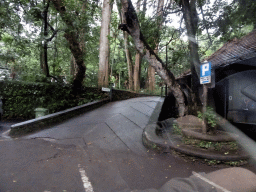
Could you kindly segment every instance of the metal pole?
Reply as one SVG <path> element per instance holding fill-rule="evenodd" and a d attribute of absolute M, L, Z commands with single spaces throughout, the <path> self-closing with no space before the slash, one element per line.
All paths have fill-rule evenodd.
<path fill-rule="evenodd" d="M 205 117 L 204 117 L 206 113 L 207 99 L 207 85 L 204 84 L 203 87 L 203 117 L 202 122 L 203 120 L 203 125 L 202 130 L 203 134 L 206 134 L 207 130 L 207 125 Z"/>
<path fill-rule="evenodd" d="M 121 71 L 119 71 L 119 89 L 121 89 L 121 86 L 120 88 L 121 84 Z"/>
<path fill-rule="evenodd" d="M 168 59 L 168 55 L 167 48 L 168 44 L 166 44 L 166 70 L 167 68 Z M 167 83 L 165 86 L 165 96 L 167 96 Z"/>

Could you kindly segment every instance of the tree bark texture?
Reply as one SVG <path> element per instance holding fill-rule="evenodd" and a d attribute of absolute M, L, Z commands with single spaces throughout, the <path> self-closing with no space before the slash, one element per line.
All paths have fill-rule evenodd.
<path fill-rule="evenodd" d="M 141 68 L 141 64 L 142 56 L 141 55 L 137 50 L 135 58 L 134 74 L 134 90 L 135 92 L 139 92 L 140 88 L 140 76 Z"/>
<path fill-rule="evenodd" d="M 47 28 L 48 30 L 48 23 L 47 18 L 48 20 L 47 14 L 48 16 L 49 0 L 46 4 L 45 0 L 43 2 L 44 6 L 43 17 L 43 27 L 44 41 L 43 45 L 42 60 L 42 67 L 43 71 L 47 78 L 48 76 L 49 78 L 49 74 L 48 59 L 48 53 L 47 55 L 48 47 L 48 41 L 46 40 L 47 38 L 48 32 Z"/>
<path fill-rule="evenodd" d="M 152 66 L 148 66 L 148 89 L 151 93 L 152 92 L 155 90 L 155 70 Z"/>
<path fill-rule="evenodd" d="M 173 74 L 166 68 L 165 67 L 163 62 L 162 61 L 154 52 L 149 46 L 146 42 L 140 30 L 138 19 L 135 11 L 133 6 L 131 2 L 131 0 L 121 0 L 122 6 L 122 10 L 124 17 L 125 15 L 123 22 L 119 27 L 120 29 L 128 32 L 132 37 L 134 41 L 136 47 L 139 52 L 146 58 L 149 63 L 156 71 L 161 78 L 165 81 L 169 88 L 173 93 L 178 105 L 179 115 L 180 116 L 184 116 L 185 112 L 185 108 L 184 97 L 183 93 L 179 85 L 175 80 L 175 78 Z"/>
<path fill-rule="evenodd" d="M 159 29 L 160 32 L 162 28 L 163 18 L 163 14 L 164 0 L 158 0 L 157 12 L 156 16 L 157 14 L 157 25 Z M 155 69 L 150 66 L 149 65 L 148 72 L 148 88 L 150 92 L 153 92 L 155 89 Z M 159 41 L 159 37 L 156 37 L 156 41 L 155 39 L 156 46 L 155 53 L 158 54 Z"/>
<path fill-rule="evenodd" d="M 101 31 L 100 38 L 99 58 L 99 63 L 98 82 L 98 87 L 108 87 L 109 83 L 109 42 L 108 37 L 110 33 L 110 19 L 112 6 L 110 3 L 112 2 L 109 0 L 104 0 L 103 4 L 102 13 Z"/>
<path fill-rule="evenodd" d="M 85 50 L 85 29 L 81 28 L 83 29 L 78 29 L 78 31 L 76 33 L 76 37 L 79 41 L 79 47 L 81 50 L 83 54 L 84 57 L 86 51 Z M 75 59 L 73 55 L 71 55 L 71 60 L 70 73 L 73 77 L 73 79 L 75 79 L 78 73 L 78 66 Z M 81 14 L 85 14 L 85 12 L 87 1 L 83 2 L 82 8 L 81 10 Z"/>
<path fill-rule="evenodd" d="M 198 22 L 198 20 L 196 8 L 196 0 L 190 0 L 192 1 L 186 0 L 182 0 L 182 8 L 183 16 L 184 18 L 187 31 L 188 40 L 189 40 L 190 60 L 191 65 L 192 81 L 191 86 L 192 90 L 196 95 L 197 100 L 199 96 L 198 92 L 200 84 L 199 83 L 199 79 L 198 75 L 200 74 L 199 71 L 199 66 L 200 62 L 198 52 L 198 45 L 195 38 L 196 37 L 196 33 Z"/>
<path fill-rule="evenodd" d="M 137 14 L 140 12 L 140 8 L 141 0 L 137 0 L 137 4 L 136 8 Z"/>
<path fill-rule="evenodd" d="M 142 57 L 140 53 L 137 51 L 136 50 L 135 60 L 134 71 L 133 78 L 134 86 L 134 90 L 135 92 L 139 92 L 140 88 L 140 81 L 141 65 Z M 138 0 L 137 3 L 137 15 L 140 11 L 141 3 L 142 0 Z"/>
<path fill-rule="evenodd" d="M 123 34 L 124 34 L 124 38 L 125 50 L 127 62 L 128 72 L 129 80 L 128 84 L 129 90 L 133 90 L 133 67 L 131 54 L 130 54 L 128 46 L 128 36 L 127 32 L 124 31 Z"/>
<path fill-rule="evenodd" d="M 62 0 L 52 0 L 54 6 L 57 11 L 59 12 L 62 19 L 65 23 L 67 25 L 68 29 L 65 30 L 65 32 L 64 36 L 68 42 L 69 43 L 69 47 L 75 59 L 75 61 L 78 67 L 78 71 L 77 74 L 74 79 L 73 82 L 74 89 L 78 89 L 77 90 L 81 89 L 83 80 L 84 80 L 85 76 L 86 67 L 85 67 L 83 59 L 83 53 L 79 46 L 79 42 L 77 38 L 77 34 L 76 34 L 74 29 L 75 29 L 74 25 L 73 25 L 71 16 L 67 13 L 65 6 Z"/>

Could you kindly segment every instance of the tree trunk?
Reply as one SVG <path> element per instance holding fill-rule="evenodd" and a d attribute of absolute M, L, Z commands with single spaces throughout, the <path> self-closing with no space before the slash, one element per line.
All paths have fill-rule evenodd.
<path fill-rule="evenodd" d="M 137 0 L 137 4 L 136 9 L 137 15 L 140 11 L 140 8 L 141 0 Z"/>
<path fill-rule="evenodd" d="M 75 59 L 75 61 L 78 67 L 78 71 L 73 81 L 73 89 L 75 92 L 80 91 L 82 87 L 82 83 L 85 77 L 85 74 L 86 68 L 84 64 L 83 57 L 83 53 L 79 46 L 79 42 L 77 38 L 77 35 L 74 29 L 75 29 L 72 22 L 72 18 L 67 12 L 63 2 L 61 1 L 63 0 L 52 0 L 54 6 L 57 11 L 59 12 L 62 19 L 66 24 L 68 28 L 65 32 L 64 36 L 68 42 L 69 43 L 69 47 Z"/>
<path fill-rule="evenodd" d="M 133 67 L 131 55 L 128 48 L 128 36 L 127 32 L 124 31 L 124 38 L 125 50 L 127 62 L 128 70 L 129 81 L 128 84 L 129 90 L 133 90 Z"/>
<path fill-rule="evenodd" d="M 183 0 L 182 3 L 182 8 L 183 16 L 184 18 L 187 31 L 188 40 L 189 40 L 190 60 L 191 65 L 192 81 L 191 86 L 192 90 L 195 94 L 197 99 L 197 102 L 201 102 L 199 100 L 199 94 L 198 92 L 200 84 L 198 74 L 199 76 L 199 66 L 200 62 L 198 52 L 198 45 L 195 38 L 196 37 L 196 33 L 198 21 L 197 13 L 196 8 L 196 0 L 191 0 L 189 3 L 189 0 Z"/>
<path fill-rule="evenodd" d="M 141 68 L 140 70 L 142 57 L 141 55 L 137 50 L 135 58 L 134 74 L 134 90 L 137 92 L 139 92 L 140 88 L 140 74 Z"/>
<path fill-rule="evenodd" d="M 43 71 L 47 78 L 48 76 L 49 78 L 49 74 L 48 59 L 47 51 L 48 47 L 48 41 L 46 40 L 47 38 L 48 32 L 47 27 L 48 29 L 47 18 L 48 20 L 47 14 L 48 16 L 49 0 L 46 4 L 45 0 L 43 2 L 44 6 L 43 17 L 43 29 L 44 39 L 43 44 L 42 61 L 42 67 Z"/>
<path fill-rule="evenodd" d="M 137 92 L 139 92 L 140 88 L 140 72 L 141 62 L 142 58 L 140 53 L 137 51 L 136 50 L 135 61 L 135 62 L 133 74 L 134 91 Z M 141 3 L 142 0 L 137 0 L 137 5 L 136 9 L 137 15 L 140 11 L 140 7 Z"/>
<path fill-rule="evenodd" d="M 108 37 L 110 33 L 110 19 L 112 6 L 110 0 L 104 0 L 103 4 L 102 13 L 101 31 L 100 38 L 99 58 L 99 63 L 98 82 L 98 87 L 108 87 L 109 83 L 109 42 Z"/>
<path fill-rule="evenodd" d="M 149 46 L 146 42 L 140 30 L 138 19 L 135 11 L 133 5 L 132 6 L 131 0 L 121 0 L 122 6 L 122 10 L 124 17 L 125 15 L 123 22 L 119 27 L 120 29 L 128 32 L 132 37 L 134 41 L 135 45 L 137 49 L 147 60 L 151 66 L 155 69 L 158 74 L 165 82 L 173 93 L 178 105 L 179 115 L 180 116 L 184 116 L 185 112 L 185 108 L 184 97 L 183 93 L 179 85 L 175 80 L 175 78 L 173 74 L 166 68 L 165 67 L 163 62 L 162 61 L 154 52 Z"/>
<path fill-rule="evenodd" d="M 74 79 L 77 74 L 78 68 L 78 67 L 76 63 L 75 59 L 73 55 L 71 55 L 70 68 L 70 74 Z"/>
<path fill-rule="evenodd" d="M 146 10 L 147 10 L 146 6 L 147 4 L 147 0 L 144 0 L 143 3 L 143 12 L 145 17 Z"/>
<path fill-rule="evenodd" d="M 148 66 L 148 90 L 152 93 L 155 89 L 155 70 L 152 66 Z"/>
<path fill-rule="evenodd" d="M 79 39 L 79 47 L 81 50 L 83 54 L 83 58 L 85 54 L 85 30 L 83 27 L 82 29 L 78 29 L 77 33 L 76 34 L 76 38 Z M 76 77 L 78 73 L 78 66 L 75 59 L 73 55 L 71 55 L 70 70 L 70 74 L 72 75 L 73 79 L 76 79 Z M 85 10 L 87 2 L 88 1 L 84 1 L 82 7 L 80 15 L 81 14 L 85 14 Z"/>
<path fill-rule="evenodd" d="M 159 29 L 159 31 L 161 31 L 163 19 L 163 12 L 164 0 L 158 0 L 157 12 L 156 16 L 157 14 L 157 25 Z M 149 87 L 148 88 L 150 92 L 153 92 L 155 89 L 155 69 L 150 66 L 149 65 L 148 72 L 148 83 Z M 156 37 L 156 42 L 155 40 L 156 46 L 155 53 L 158 54 L 159 38 L 160 37 Z"/>

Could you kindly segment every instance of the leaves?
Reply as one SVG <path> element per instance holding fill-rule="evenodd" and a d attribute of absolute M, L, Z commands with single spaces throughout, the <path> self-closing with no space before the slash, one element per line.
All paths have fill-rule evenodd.
<path fill-rule="evenodd" d="M 198 119 L 199 117 L 202 121 L 203 118 L 206 118 L 207 122 L 211 127 L 215 127 L 217 124 L 218 118 L 216 114 L 216 113 L 212 107 L 207 107 L 206 112 L 207 113 L 203 113 L 199 111 L 198 112 Z"/>
<path fill-rule="evenodd" d="M 89 91 L 85 91 L 80 95 L 78 97 L 74 97 L 71 93 L 72 90 L 70 86 L 61 86 L 57 84 L 29 83 L 10 81 L 0 83 L 0 87 L 4 102 L 3 109 L 5 118 L 14 118 L 21 117 L 19 118 L 29 119 L 34 118 L 35 114 L 34 109 L 40 107 L 47 108 L 51 114 L 52 113 L 57 112 L 69 108 L 84 104 L 92 101 L 101 99 L 104 95 L 99 91 L 97 89 L 93 89 Z"/>

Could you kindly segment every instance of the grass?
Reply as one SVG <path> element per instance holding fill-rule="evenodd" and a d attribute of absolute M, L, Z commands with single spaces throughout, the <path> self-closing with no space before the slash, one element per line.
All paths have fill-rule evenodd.
<path fill-rule="evenodd" d="M 238 146 L 236 142 L 219 142 L 207 141 L 196 139 L 184 137 L 183 138 L 182 140 L 184 144 L 188 145 L 192 145 L 199 148 L 210 149 L 217 151 L 234 151 L 238 150 Z"/>

